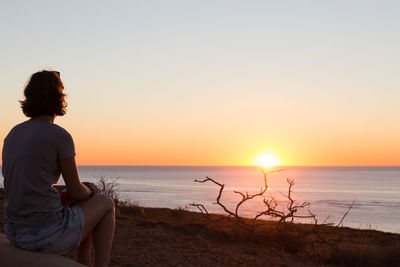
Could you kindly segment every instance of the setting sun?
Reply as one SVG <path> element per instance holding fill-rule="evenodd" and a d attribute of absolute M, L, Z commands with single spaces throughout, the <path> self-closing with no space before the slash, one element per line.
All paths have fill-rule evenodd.
<path fill-rule="evenodd" d="M 263 154 L 259 156 L 256 162 L 256 164 L 265 168 L 269 168 L 273 166 L 277 165 L 280 163 L 276 155 L 272 154 Z"/>

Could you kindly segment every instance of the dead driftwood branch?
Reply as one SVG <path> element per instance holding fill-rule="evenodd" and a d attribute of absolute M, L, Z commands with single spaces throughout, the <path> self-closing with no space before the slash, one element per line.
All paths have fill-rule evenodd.
<path fill-rule="evenodd" d="M 353 200 L 349 205 L 348 209 L 343 216 L 340 221 L 337 225 L 336 227 L 339 228 L 337 227 L 343 226 L 343 222 L 345 218 L 346 218 L 353 206 L 355 202 L 355 200 Z"/>
<path fill-rule="evenodd" d="M 243 219 L 239 215 L 239 209 L 242 205 L 244 203 L 249 200 L 253 199 L 257 197 L 264 197 L 265 192 L 268 190 L 268 180 L 267 178 L 270 174 L 282 171 L 282 169 L 276 170 L 268 170 L 261 168 L 263 174 L 264 180 L 264 185 L 257 194 L 253 194 L 245 193 L 237 191 L 233 191 L 234 193 L 239 194 L 242 198 L 237 204 L 233 211 L 229 209 L 221 202 L 222 195 L 225 185 L 225 184 L 220 183 L 213 179 L 207 176 L 204 180 L 195 179 L 194 182 L 201 183 L 211 182 L 215 184 L 219 187 L 219 191 L 216 200 L 216 204 L 220 206 L 228 215 L 233 217 L 239 222 L 243 222 Z M 197 203 L 191 203 L 195 206 L 200 205 Z"/>
<path fill-rule="evenodd" d="M 208 211 L 207 210 L 203 204 L 201 204 L 193 202 L 194 203 L 192 203 L 188 205 L 193 206 L 199 209 L 202 214 L 204 214 L 204 213 L 208 215 L 209 215 Z"/>
<path fill-rule="evenodd" d="M 278 203 L 274 197 L 269 198 L 271 199 L 264 198 L 263 201 L 267 209 L 263 211 L 258 213 L 253 219 L 253 224 L 260 216 L 265 216 L 278 219 L 278 223 L 284 223 L 288 221 L 292 223 L 296 218 L 303 219 L 315 219 L 316 215 L 311 212 L 309 208 L 310 204 L 309 202 L 303 202 L 302 204 L 298 204 L 292 197 L 292 193 L 294 184 L 295 184 L 293 180 L 288 178 L 287 181 L 289 185 L 288 190 L 288 194 L 284 196 L 289 200 L 286 208 L 287 212 L 278 210 Z M 307 207 L 308 214 L 304 215 L 297 215 L 298 210 L 302 209 L 306 209 Z"/>
<path fill-rule="evenodd" d="M 218 186 L 220 187 L 220 188 L 216 201 L 218 201 L 214 204 L 217 204 L 222 207 L 225 212 L 228 213 L 229 216 L 235 216 L 235 214 L 228 209 L 227 209 L 225 205 L 221 203 L 220 198 L 221 200 L 222 193 L 225 185 L 218 182 L 211 178 L 210 179 L 207 175 L 206 179 L 202 180 L 195 179 L 194 182 L 203 183 L 210 181 L 214 183 Z"/>
<path fill-rule="evenodd" d="M 234 208 L 228 208 L 221 200 L 225 185 L 208 176 L 204 179 L 195 179 L 194 182 L 201 183 L 211 182 L 218 186 L 219 189 L 215 204 L 220 206 L 229 217 L 233 217 L 236 225 L 248 231 L 255 233 L 262 233 L 258 227 L 263 224 L 257 224 L 258 220 L 264 217 L 271 219 L 276 222 L 273 227 L 268 228 L 267 231 L 281 231 L 289 235 L 295 236 L 300 239 L 313 235 L 315 242 L 324 243 L 331 247 L 335 246 L 326 239 L 321 231 L 321 226 L 332 225 L 325 222 L 319 224 L 316 216 L 310 209 L 310 203 L 305 201 L 298 203 L 293 197 L 293 188 L 295 184 L 293 179 L 287 178 L 288 187 L 287 194 L 281 194 L 285 197 L 287 204 L 282 208 L 275 196 L 267 196 L 266 193 L 269 187 L 268 182 L 268 175 L 273 173 L 282 171 L 282 169 L 276 170 L 269 170 L 261 167 L 264 180 L 264 184 L 256 194 L 249 194 L 248 192 L 232 191 L 236 194 L 240 195 L 241 198 Z M 256 213 L 252 219 L 244 219 L 239 214 L 240 207 L 247 201 L 257 198 L 262 198 L 265 209 Z M 209 214 L 207 210 L 203 204 L 193 203 L 189 205 L 196 207 L 203 213 Z M 353 201 L 337 226 L 338 227 L 343 224 L 343 221 L 350 211 L 353 205 Z M 295 222 L 306 219 L 310 220 L 309 228 Z M 314 246 L 314 241 L 311 241 L 311 246 Z M 304 212 L 299 214 L 300 209 Z"/>

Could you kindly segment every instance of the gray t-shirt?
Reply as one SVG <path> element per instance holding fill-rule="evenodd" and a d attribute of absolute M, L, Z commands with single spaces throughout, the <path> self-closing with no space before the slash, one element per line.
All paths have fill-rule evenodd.
<path fill-rule="evenodd" d="M 73 140 L 71 136 L 66 130 L 59 126 L 49 122 L 33 120 L 28 120 L 14 127 L 10 132 L 5 139 L 2 154 L 2 172 L 4 179 L 4 184 L 6 191 L 6 214 L 9 220 L 16 224 L 29 226 L 49 224 L 60 218 L 62 207 L 58 191 L 52 186 L 58 182 L 60 175 L 60 160 L 66 159 L 75 156 L 75 152 Z"/>

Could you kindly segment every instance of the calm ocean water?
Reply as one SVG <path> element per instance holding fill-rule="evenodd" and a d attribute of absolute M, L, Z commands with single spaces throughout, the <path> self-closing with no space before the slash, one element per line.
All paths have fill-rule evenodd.
<path fill-rule="evenodd" d="M 295 180 L 293 195 L 299 202 L 306 201 L 311 202 L 311 209 L 317 216 L 320 222 L 325 220 L 337 224 L 347 210 L 350 202 L 355 201 L 349 214 L 344 221 L 344 226 L 356 228 L 369 229 L 400 233 L 400 167 L 285 167 L 284 171 L 270 175 L 269 180 L 270 189 L 267 195 L 273 195 L 280 201 L 284 201 L 284 196 L 287 192 L 286 178 L 291 178 Z M 82 180 L 95 181 L 101 176 L 108 178 L 119 177 L 119 193 L 123 198 L 147 207 L 166 207 L 171 208 L 184 207 L 197 211 L 188 204 L 195 202 L 204 204 L 211 213 L 222 213 L 221 208 L 214 204 L 219 188 L 211 183 L 200 184 L 194 183 L 194 179 L 202 179 L 208 176 L 226 185 L 221 201 L 231 208 L 241 197 L 231 191 L 235 190 L 252 193 L 256 193 L 263 185 L 263 177 L 261 171 L 256 167 L 184 167 L 164 166 L 160 167 L 146 166 L 80 166 L 79 171 Z M 261 211 L 263 207 L 261 199 L 255 199 L 242 207 L 240 214 L 247 217 L 254 216 L 256 211 Z"/>

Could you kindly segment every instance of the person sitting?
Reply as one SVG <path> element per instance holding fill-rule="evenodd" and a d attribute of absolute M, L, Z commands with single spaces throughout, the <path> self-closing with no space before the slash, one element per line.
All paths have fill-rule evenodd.
<path fill-rule="evenodd" d="M 23 113 L 31 119 L 14 126 L 5 139 L 2 154 L 2 171 L 6 196 L 5 208 L 6 212 L 4 229 L 10 243 L 14 246 L 27 250 L 50 253 L 65 254 L 77 248 L 77 261 L 90 266 L 90 251 L 93 243 L 95 253 L 95 266 L 108 266 L 115 226 L 115 213 L 113 200 L 108 196 L 104 194 L 92 183 L 81 183 L 75 160 L 75 149 L 72 137 L 66 130 L 54 123 L 55 116 L 63 116 L 66 112 L 66 104 L 63 84 L 60 78 L 59 72 L 43 70 L 32 75 L 24 90 L 25 99 L 20 101 Z M 62 205 L 59 193 L 55 185 L 59 180 L 61 173 L 71 199 L 76 199 L 78 203 L 70 207 Z"/>

